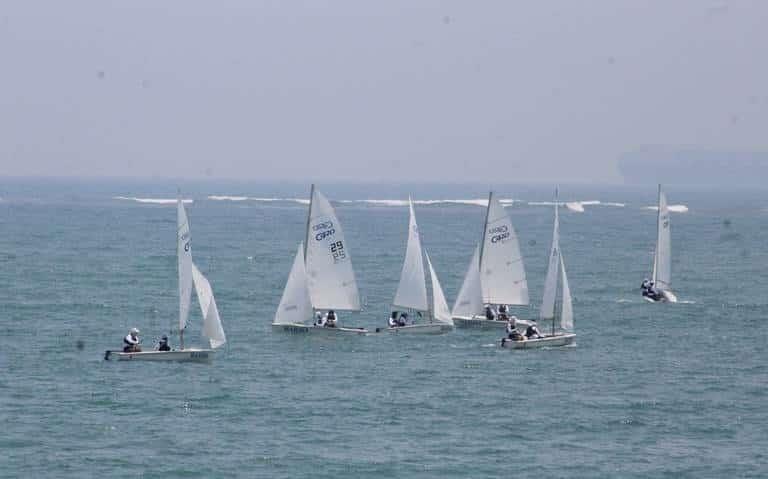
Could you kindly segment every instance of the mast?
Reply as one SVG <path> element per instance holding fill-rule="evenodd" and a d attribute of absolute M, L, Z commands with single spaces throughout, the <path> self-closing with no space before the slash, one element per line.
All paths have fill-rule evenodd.
<path fill-rule="evenodd" d="M 304 267 L 306 270 L 307 258 L 307 251 L 309 239 L 312 208 L 315 186 L 313 182 L 310 191 L 310 200 L 308 208 L 307 218 L 306 222 L 305 235 L 303 247 Z M 314 322 L 315 318 L 314 319 L 315 310 L 314 305 L 312 305 L 312 319 Z M 311 301 L 311 295 L 310 297 L 310 303 Z"/>
<path fill-rule="evenodd" d="M 181 319 L 182 313 L 180 307 L 179 316 L 179 323 L 180 327 L 179 331 L 180 343 L 180 349 L 184 351 L 184 329 L 186 328 L 181 327 Z M 181 196 L 180 187 L 177 187 L 177 198 L 178 204 L 183 206 Z M 178 241 L 178 224 L 177 226 L 177 243 Z M 178 251 L 177 254 L 178 257 Z M 178 249 L 178 244 L 177 247 Z"/>
<path fill-rule="evenodd" d="M 555 226 L 558 232 L 557 237 L 558 241 L 557 248 L 557 254 L 559 260 L 561 255 L 559 241 L 559 194 L 558 187 L 556 187 L 555 194 Z M 551 333 L 553 337 L 555 334 L 555 319 L 558 315 L 557 298 L 557 292 L 560 281 L 556 281 L 554 309 L 552 318 L 552 322 Z M 557 277 L 559 272 L 560 266 L 560 261 L 558 261 L 557 272 L 555 273 Z M 562 315 L 562 306 L 560 309 L 560 315 Z M 562 297 L 561 300 L 562 303 Z"/>
<path fill-rule="evenodd" d="M 493 194 L 492 190 L 489 193 L 488 201 L 482 234 L 480 244 L 480 248 L 478 260 L 478 270 L 481 270 L 482 261 L 484 250 L 484 246 L 485 240 L 487 233 L 487 229 L 489 212 Z"/>

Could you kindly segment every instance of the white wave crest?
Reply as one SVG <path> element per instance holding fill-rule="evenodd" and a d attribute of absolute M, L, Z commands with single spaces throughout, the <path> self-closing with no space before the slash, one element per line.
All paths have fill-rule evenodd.
<path fill-rule="evenodd" d="M 247 196 L 227 196 L 211 195 L 207 197 L 207 199 L 215 201 L 245 201 L 249 199 Z"/>
<path fill-rule="evenodd" d="M 170 204 L 176 204 L 178 199 L 156 198 L 148 198 L 132 197 L 116 196 L 112 199 L 120 200 L 124 200 L 147 204 L 161 204 L 165 205 Z M 193 203 L 194 199 L 182 199 L 182 203 L 187 204 Z"/>
<path fill-rule="evenodd" d="M 668 205 L 667 209 L 671 212 L 680 213 L 685 213 L 689 211 L 689 209 L 686 205 L 680 204 L 673 205 Z M 658 206 L 647 206 L 642 209 L 658 211 Z"/>

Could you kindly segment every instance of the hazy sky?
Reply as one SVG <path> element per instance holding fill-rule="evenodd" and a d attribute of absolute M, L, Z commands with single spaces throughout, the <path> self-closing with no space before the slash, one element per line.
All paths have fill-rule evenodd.
<path fill-rule="evenodd" d="M 614 164 L 619 154 L 642 145 L 682 145 L 708 149 L 767 150 L 768 136 L 768 2 L 762 1 L 469 1 L 400 0 L 358 1 L 192 1 L 184 0 L 78 1 L 3 0 L 0 9 L 0 175 L 158 176 L 313 180 L 508 181 L 620 181 Z"/>

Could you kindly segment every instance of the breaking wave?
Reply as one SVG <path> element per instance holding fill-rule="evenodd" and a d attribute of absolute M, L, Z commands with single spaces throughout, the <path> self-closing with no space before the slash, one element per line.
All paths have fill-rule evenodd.
<path fill-rule="evenodd" d="M 178 199 L 158 198 L 148 198 L 132 197 L 116 196 L 112 199 L 120 200 L 135 201 L 133 202 L 148 204 L 176 204 Z M 193 203 L 194 199 L 182 199 L 183 204 L 189 204 Z"/>
<path fill-rule="evenodd" d="M 671 212 L 680 213 L 685 213 L 689 211 L 689 208 L 685 205 L 679 204 L 675 204 L 677 205 L 668 205 L 667 209 Z M 643 208 L 643 209 L 655 211 L 658 211 L 658 206 L 647 206 Z"/>

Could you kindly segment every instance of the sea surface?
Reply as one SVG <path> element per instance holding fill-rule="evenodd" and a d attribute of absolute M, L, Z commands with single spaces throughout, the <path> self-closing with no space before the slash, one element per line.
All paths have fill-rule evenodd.
<path fill-rule="evenodd" d="M 653 477 L 728 478 L 768 476 L 768 191 L 666 187 L 670 204 L 687 206 L 687 212 L 672 213 L 673 282 L 680 304 L 647 304 L 640 300 L 639 284 L 650 272 L 655 236 L 656 186 L 561 186 L 560 199 L 583 202 L 584 212 L 561 211 L 561 244 L 574 298 L 577 345 L 560 349 L 513 351 L 498 348 L 499 332 L 458 330 L 438 337 L 371 336 L 330 338 L 305 337 L 273 332 L 270 326 L 306 220 L 309 185 L 211 181 L 192 182 L 4 179 L 0 191 L 0 477 L 99 477 L 132 478 L 261 477 L 280 478 Z M 340 322 L 349 326 L 383 327 L 399 278 L 407 231 L 407 209 L 400 202 L 355 202 L 414 198 L 422 239 L 452 305 L 482 228 L 487 185 L 318 184 L 333 202 L 345 231 L 364 306 L 362 313 L 341 313 Z M 140 328 L 145 349 L 176 325 L 178 310 L 175 246 L 176 213 L 173 203 L 141 202 L 175 198 L 178 185 L 187 199 L 194 259 L 213 286 L 228 342 L 212 364 L 158 364 L 103 361 L 104 350 L 119 348 L 130 326 Z M 506 203 L 521 242 L 533 304 L 513 310 L 521 317 L 535 315 L 540 301 L 553 220 L 552 196 L 550 185 L 498 185 L 493 188 Z M 201 345 L 199 308 L 193 304 L 186 344 Z"/>

